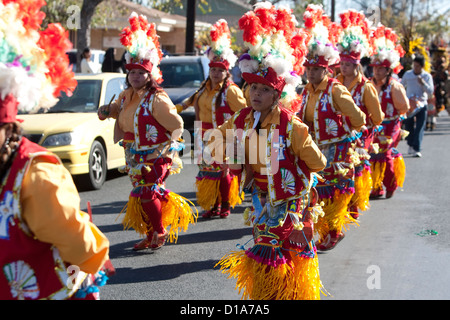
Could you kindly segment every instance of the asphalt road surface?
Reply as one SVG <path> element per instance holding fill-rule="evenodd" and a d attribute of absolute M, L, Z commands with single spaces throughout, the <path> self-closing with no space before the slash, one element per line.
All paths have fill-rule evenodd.
<path fill-rule="evenodd" d="M 438 120 L 437 129 L 425 133 L 423 144 L 422 158 L 414 158 L 408 155 L 406 142 L 402 141 L 398 148 L 404 155 L 406 166 L 406 180 L 403 188 L 398 190 L 392 199 L 372 200 L 370 209 L 361 215 L 358 226 L 351 227 L 346 233 L 345 239 L 333 250 L 319 254 L 319 265 L 322 282 L 329 295 L 322 295 L 322 300 L 373 300 L 450 299 L 450 274 L 447 269 L 450 264 L 450 195 L 449 191 L 450 127 L 450 118 L 444 110 Z M 80 191 L 82 210 L 86 210 L 87 201 L 91 202 L 94 221 L 110 240 L 110 256 L 117 272 L 101 290 L 101 300 L 236 300 L 241 298 L 235 288 L 235 281 L 227 278 L 214 266 L 220 258 L 240 244 L 251 245 L 251 229 L 243 224 L 242 213 L 249 200 L 235 208 L 227 219 L 204 220 L 200 217 L 195 225 L 191 225 L 186 233 L 180 233 L 177 244 L 168 244 L 158 251 L 133 252 L 132 247 L 140 239 L 134 230 L 123 230 L 120 213 L 127 201 L 131 186 L 127 176 L 111 173 L 111 177 L 100 191 Z M 181 174 L 169 177 L 166 187 L 195 202 L 194 183 L 198 168 L 192 164 L 186 164 Z"/>

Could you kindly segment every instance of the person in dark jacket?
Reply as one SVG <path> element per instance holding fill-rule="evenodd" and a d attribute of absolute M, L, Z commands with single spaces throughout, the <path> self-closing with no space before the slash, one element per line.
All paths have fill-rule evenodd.
<path fill-rule="evenodd" d="M 122 60 L 115 60 L 115 51 L 117 51 L 113 48 L 108 48 L 105 54 L 104 60 L 102 64 L 102 72 L 112 72 L 123 73 L 122 64 L 123 64 Z"/>

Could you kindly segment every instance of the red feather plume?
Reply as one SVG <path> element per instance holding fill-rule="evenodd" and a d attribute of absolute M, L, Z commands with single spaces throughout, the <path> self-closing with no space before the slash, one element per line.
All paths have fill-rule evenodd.
<path fill-rule="evenodd" d="M 223 34 L 227 34 L 228 38 L 231 39 L 230 31 L 227 22 L 224 20 L 219 20 L 219 21 L 215 23 L 212 27 L 210 31 L 210 34 L 212 42 L 216 42 Z"/>
<path fill-rule="evenodd" d="M 249 11 L 243 16 L 239 19 L 239 27 L 243 32 L 243 40 L 253 45 L 255 45 L 257 41 L 258 36 L 264 32 L 264 29 L 261 24 L 260 20 L 253 11 Z"/>
<path fill-rule="evenodd" d="M 46 5 L 46 2 L 43 0 L 2 0 L 3 4 L 6 5 L 9 3 L 17 3 L 21 9 L 19 19 L 21 19 L 26 30 L 39 30 L 42 22 L 45 17 L 45 13 L 40 10 L 42 6 Z"/>
<path fill-rule="evenodd" d="M 40 32 L 40 38 L 37 45 L 44 50 L 46 54 L 46 59 L 45 63 L 48 69 L 47 76 L 55 87 L 54 94 L 55 97 L 59 96 L 61 91 L 65 92 L 70 97 L 78 82 L 74 78 L 74 74 L 69 65 L 69 60 L 66 52 L 72 48 L 72 45 L 68 38 L 68 32 L 59 24 L 49 24 L 47 28 Z"/>

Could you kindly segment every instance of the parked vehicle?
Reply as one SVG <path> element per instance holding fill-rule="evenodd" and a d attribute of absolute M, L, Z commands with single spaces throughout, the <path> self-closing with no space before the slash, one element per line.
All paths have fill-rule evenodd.
<path fill-rule="evenodd" d="M 24 120 L 23 124 L 24 136 L 53 152 L 60 158 L 65 166 L 73 176 L 80 176 L 82 184 L 91 189 L 100 189 L 105 181 L 108 169 L 117 168 L 125 164 L 123 148 L 113 142 L 113 138 L 115 119 L 109 119 L 102 121 L 98 120 L 97 111 L 99 106 L 109 103 L 114 95 L 118 97 L 119 93 L 124 90 L 125 82 L 125 75 L 117 73 L 103 73 L 92 75 L 75 75 L 78 85 L 72 96 L 68 98 L 64 93 L 58 103 L 46 113 L 26 114 L 20 114 L 19 118 Z"/>
<path fill-rule="evenodd" d="M 203 81 L 206 80 L 209 74 L 209 59 L 204 56 L 170 56 L 162 59 L 160 66 L 164 81 L 163 81 L 162 85 L 174 104 L 179 104 L 185 99 L 191 96 L 200 86 Z M 180 113 L 180 115 L 184 121 L 184 128 L 190 132 L 192 136 L 194 130 L 195 112 L 193 107 L 190 107 Z"/>

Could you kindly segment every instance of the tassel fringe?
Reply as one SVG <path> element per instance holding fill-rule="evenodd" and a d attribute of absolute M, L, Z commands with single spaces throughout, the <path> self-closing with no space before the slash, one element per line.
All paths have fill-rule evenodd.
<path fill-rule="evenodd" d="M 186 231 L 190 223 L 195 223 L 198 217 L 198 212 L 193 203 L 187 199 L 173 192 L 169 192 L 165 200 L 161 201 L 162 209 L 162 223 L 164 228 L 166 229 L 170 226 L 168 241 L 171 242 L 177 242 L 179 231 Z M 142 207 L 141 200 L 139 197 L 131 197 L 130 195 L 129 201 L 120 214 L 125 213 L 122 223 L 125 229 L 133 228 L 136 232 L 142 236 L 152 233 L 153 228 L 151 224 L 147 224 L 147 215 Z M 194 208 L 195 212 L 191 209 Z"/>
<path fill-rule="evenodd" d="M 397 185 L 397 186 L 402 188 L 404 183 L 405 178 L 406 170 L 404 159 L 401 155 L 394 158 L 394 174 L 396 179 Z"/>
<path fill-rule="evenodd" d="M 167 202 L 162 202 L 162 221 L 164 228 L 170 226 L 168 242 L 177 242 L 178 236 L 179 231 L 187 231 L 189 224 L 193 224 L 196 223 L 198 216 L 198 212 L 193 203 L 187 199 L 175 193 L 170 192 L 167 199 Z M 191 209 L 194 208 L 195 212 Z"/>
<path fill-rule="evenodd" d="M 205 210 L 209 210 L 214 207 L 218 198 L 218 203 L 222 202 L 221 201 L 220 192 L 220 179 L 212 179 L 205 178 L 201 179 L 197 179 L 196 182 L 197 193 L 196 191 L 197 203 Z M 244 191 L 239 195 L 239 180 L 238 176 L 233 176 L 230 187 L 229 198 L 229 203 L 231 208 L 233 208 L 237 205 L 241 204 L 244 198 Z"/>
<path fill-rule="evenodd" d="M 238 176 L 233 176 L 231 183 L 230 189 L 229 198 L 230 207 L 233 208 L 237 205 L 241 204 L 244 198 L 245 193 L 243 191 L 240 195 L 239 192 L 240 187 L 239 184 L 239 180 Z"/>
<path fill-rule="evenodd" d="M 219 189 L 220 181 L 219 179 L 210 179 L 205 178 L 201 179 L 196 179 L 196 186 L 197 190 L 196 195 L 198 205 L 200 205 L 202 209 L 206 210 L 210 210 L 216 203 L 217 198 L 218 198 L 220 193 Z"/>
<path fill-rule="evenodd" d="M 124 219 L 123 217 L 122 223 L 125 229 L 127 230 L 131 228 L 135 230 L 140 236 L 145 236 L 151 227 L 146 223 L 147 219 L 147 215 L 142 207 L 141 200 L 139 197 L 134 197 L 130 196 L 127 204 L 122 210 L 119 216 L 125 212 Z"/>
<path fill-rule="evenodd" d="M 276 300 L 320 300 L 320 292 L 324 293 L 322 284 L 320 280 L 317 254 L 314 258 L 303 257 L 295 254 L 286 253 L 291 255 L 291 263 L 287 263 L 273 267 L 256 261 L 246 255 L 245 251 L 241 250 L 232 252 L 224 257 L 217 263 L 215 267 L 220 266 L 222 273 L 228 274 L 228 278 L 232 278 L 236 279 L 236 288 L 242 296 L 242 299 L 263 300 L 275 299 Z"/>
<path fill-rule="evenodd" d="M 383 186 L 384 175 L 386 166 L 386 162 L 381 161 L 371 162 L 372 174 L 373 190 L 382 190 Z"/>
<path fill-rule="evenodd" d="M 372 190 L 373 182 L 371 173 L 370 168 L 364 168 L 362 171 L 360 176 L 355 176 L 355 192 L 350 203 L 358 207 L 362 211 L 367 211 L 370 207 L 369 201 L 371 190 Z"/>
<path fill-rule="evenodd" d="M 319 237 L 319 241 L 323 239 L 330 231 L 347 231 L 349 225 L 355 224 L 358 225 L 357 220 L 351 217 L 348 211 L 348 207 L 353 195 L 352 193 L 342 193 L 338 190 L 335 190 L 335 193 L 332 199 L 323 199 L 324 204 L 323 209 L 325 213 L 324 217 L 320 217 L 315 225 L 315 232 Z"/>

